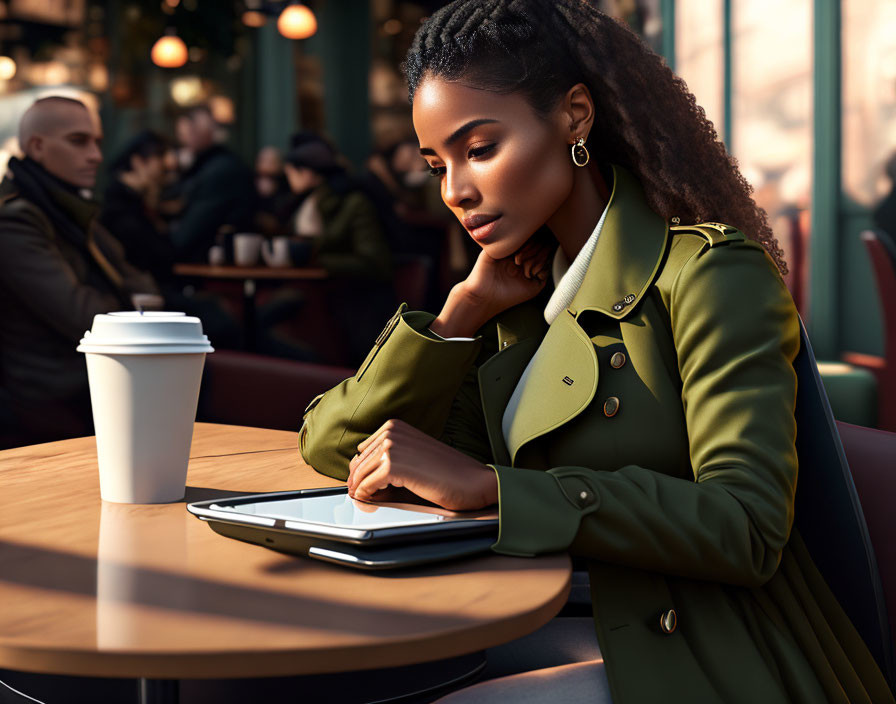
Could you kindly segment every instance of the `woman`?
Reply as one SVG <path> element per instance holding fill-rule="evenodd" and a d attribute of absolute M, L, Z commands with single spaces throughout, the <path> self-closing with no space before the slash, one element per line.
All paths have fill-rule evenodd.
<path fill-rule="evenodd" d="M 327 299 L 328 309 L 349 346 L 348 364 L 356 365 L 363 359 L 371 340 L 377 333 L 383 319 L 395 305 L 391 285 L 392 265 L 386 234 L 374 204 L 347 172 L 330 146 L 320 137 L 303 132 L 299 142 L 286 154 L 284 169 L 289 188 L 300 203 L 290 219 L 289 231 L 299 237 L 312 265 L 324 268 L 328 272 Z"/>
<path fill-rule="evenodd" d="M 588 559 L 596 630 L 605 665 L 592 663 L 585 673 L 596 701 L 768 702 L 893 701 L 889 688 L 861 640 L 828 592 L 792 525 L 796 475 L 793 360 L 799 348 L 799 320 L 780 276 L 781 253 L 743 178 L 684 84 L 629 31 L 580 0 L 501 2 L 459 0 L 434 14 L 419 30 L 406 64 L 420 149 L 441 182 L 443 199 L 483 249 L 469 277 L 454 288 L 438 316 L 399 310 L 356 375 L 312 403 L 300 436 L 304 458 L 321 472 L 347 479 L 350 495 L 365 501 L 396 485 L 453 510 L 499 504 L 498 553 L 529 556 L 562 549 Z M 527 702 L 573 697 L 582 685 L 581 668 L 527 680 Z M 473 691 L 474 700 L 496 700 L 501 690 Z"/>

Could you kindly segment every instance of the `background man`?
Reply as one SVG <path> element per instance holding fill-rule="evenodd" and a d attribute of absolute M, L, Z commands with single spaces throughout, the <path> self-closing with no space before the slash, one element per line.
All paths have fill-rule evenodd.
<path fill-rule="evenodd" d="M 204 261 L 222 226 L 228 226 L 237 232 L 252 225 L 255 206 L 255 192 L 252 173 L 237 155 L 217 140 L 218 126 L 207 106 L 196 106 L 178 120 L 178 138 L 192 157 L 191 164 L 184 174 L 179 193 L 185 207 L 178 220 L 172 225 L 171 236 L 180 261 Z"/>
<path fill-rule="evenodd" d="M 158 293 L 153 279 L 126 263 L 121 245 L 96 222 L 97 205 L 85 196 L 85 190 L 93 189 L 101 160 L 101 129 L 82 102 L 61 96 L 37 100 L 24 114 L 19 125 L 20 146 L 26 157 L 9 161 L 10 175 L 0 184 L 0 327 L 0 408 L 6 416 L 0 439 L 6 446 L 91 434 L 92 427 L 85 361 L 75 348 L 96 314 L 132 308 L 135 293 Z"/>

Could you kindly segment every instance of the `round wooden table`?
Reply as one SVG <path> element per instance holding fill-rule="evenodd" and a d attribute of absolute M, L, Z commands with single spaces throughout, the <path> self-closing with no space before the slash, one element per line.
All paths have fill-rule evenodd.
<path fill-rule="evenodd" d="M 119 505 L 100 501 L 94 438 L 90 437 L 8 450 L 0 453 L 0 667 L 33 672 L 155 679 L 261 677 L 381 668 L 438 660 L 488 648 L 532 632 L 560 611 L 569 591 L 571 563 L 565 554 L 526 559 L 494 555 L 389 574 L 367 574 L 299 557 L 288 556 L 220 536 L 185 510 L 184 502 L 156 505 Z M 186 502 L 238 494 L 337 485 L 303 463 L 296 449 L 296 433 L 197 423 L 191 452 Z"/>

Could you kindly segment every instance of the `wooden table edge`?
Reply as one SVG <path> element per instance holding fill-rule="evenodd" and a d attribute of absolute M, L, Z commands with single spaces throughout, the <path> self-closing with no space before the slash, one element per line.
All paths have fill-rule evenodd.
<path fill-rule="evenodd" d="M 414 663 L 431 662 L 472 653 L 514 640 L 535 631 L 553 618 L 565 604 L 571 588 L 571 564 L 564 585 L 551 599 L 521 618 L 519 614 L 472 627 L 460 627 L 452 633 L 415 639 L 397 638 L 394 644 L 386 642 L 373 649 L 366 645 L 320 648 L 313 651 L 287 648 L 234 653 L 216 651 L 179 653 L 169 652 L 157 654 L 65 649 L 30 648 L 26 645 L 10 645 L 0 640 L 0 667 L 27 672 L 99 677 L 170 679 L 220 679 L 250 677 L 270 677 L 336 673 L 404 666 L 408 664 L 407 650 L 415 651 Z M 425 652 L 424 658 L 415 656 Z"/>
<path fill-rule="evenodd" d="M 182 264 L 174 264 L 173 271 L 176 276 L 236 280 L 246 279 L 317 280 L 324 280 L 328 278 L 327 270 L 317 267 L 279 267 L 257 266 L 246 267 L 234 266 L 216 266 L 201 264 Z"/>

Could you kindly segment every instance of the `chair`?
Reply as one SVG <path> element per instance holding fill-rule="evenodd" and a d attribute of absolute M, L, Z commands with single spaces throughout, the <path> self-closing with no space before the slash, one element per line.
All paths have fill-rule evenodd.
<path fill-rule="evenodd" d="M 876 558 L 888 612 L 891 633 L 896 637 L 896 514 L 892 507 L 892 500 L 896 493 L 896 433 L 847 424 L 838 421 L 837 426 L 860 500 Z"/>
<path fill-rule="evenodd" d="M 300 362 L 235 351 L 218 351 L 207 356 L 196 419 L 200 421 L 297 431 L 305 408 L 314 397 L 354 374 L 353 370 L 347 368 Z"/>
<path fill-rule="evenodd" d="M 801 323 L 801 348 L 793 364 L 798 380 L 795 413 L 797 424 L 796 448 L 800 470 L 795 500 L 795 524 L 822 576 L 863 639 L 891 686 L 894 682 L 890 620 L 882 582 L 862 505 L 816 364 L 809 339 Z"/>
<path fill-rule="evenodd" d="M 884 343 L 884 356 L 878 356 L 854 352 L 846 352 L 842 355 L 843 361 L 856 367 L 870 371 L 877 379 L 877 427 L 892 432 L 896 431 L 896 245 L 886 233 L 868 230 L 862 233 L 861 238 L 869 254 L 876 282 L 883 315 Z"/>

